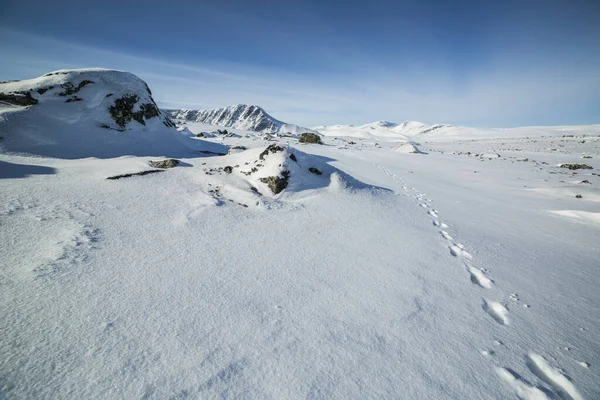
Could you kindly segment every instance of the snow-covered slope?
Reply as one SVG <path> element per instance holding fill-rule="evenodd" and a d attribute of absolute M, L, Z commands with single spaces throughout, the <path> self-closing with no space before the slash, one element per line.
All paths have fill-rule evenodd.
<path fill-rule="evenodd" d="M 481 128 L 458 126 L 443 124 L 428 125 L 415 121 L 406 121 L 400 124 L 384 121 L 377 121 L 372 123 L 359 126 L 349 125 L 341 125 L 319 126 L 313 128 L 325 136 L 340 137 L 352 137 L 388 141 L 422 140 L 431 139 L 443 139 L 490 138 L 505 137 L 510 138 L 542 136 L 552 136 L 594 134 L 600 134 L 600 125 L 591 125 L 523 127 L 501 129 L 497 128 Z"/>
<path fill-rule="evenodd" d="M 80 69 L 55 71 L 34 79 L 0 83 L 0 149 L 4 151 L 65 158 L 98 157 L 113 157 L 125 155 L 160 155 L 179 156 L 209 147 L 214 149 L 216 145 L 191 139 L 191 133 L 185 131 L 179 132 L 168 116 L 159 110 L 146 83 L 131 73 L 120 71 L 100 69 Z"/>
<path fill-rule="evenodd" d="M 180 123 L 185 121 L 200 122 L 218 126 L 250 131 L 266 133 L 275 133 L 297 135 L 306 132 L 315 132 L 314 130 L 296 125 L 285 123 L 270 116 L 263 108 L 253 105 L 240 104 L 224 108 L 208 110 L 167 110 L 175 120 Z"/>
<path fill-rule="evenodd" d="M 438 124 L 434 125 L 428 125 L 414 121 L 406 121 L 400 124 L 386 121 L 377 121 L 375 122 L 366 124 L 361 126 L 345 125 L 317 126 L 313 128 L 325 136 L 342 136 L 362 138 L 370 138 L 374 139 L 381 138 L 389 140 L 395 140 L 404 141 L 413 136 L 428 134 L 434 132 L 440 132 L 449 133 L 455 130 L 455 126 Z"/>
<path fill-rule="evenodd" d="M 192 121 L 177 131 L 142 104 L 154 104 L 148 91 L 130 74 L 90 70 L 65 72 L 69 80 L 39 84 L 38 80 L 4 84 L 0 163 L 0 399 L 403 399 L 562 400 L 599 399 L 600 261 L 600 137 L 589 127 L 537 128 L 519 128 L 504 136 L 501 130 L 438 129 L 418 135 L 418 143 L 404 140 L 402 132 L 424 132 L 423 124 L 378 122 L 355 129 L 362 137 L 322 137 L 324 145 L 301 143 L 294 137 L 252 134 L 234 128 L 203 141 L 192 136 L 214 126 Z M 163 170 L 150 155 L 164 155 L 169 149 L 180 157 Z M 230 154 L 208 157 L 192 148 L 225 147 Z M 80 158 L 128 151 L 135 156 L 114 158 Z M 138 97 L 134 104 L 113 99 Z M 63 79 L 53 74 L 39 79 Z"/>

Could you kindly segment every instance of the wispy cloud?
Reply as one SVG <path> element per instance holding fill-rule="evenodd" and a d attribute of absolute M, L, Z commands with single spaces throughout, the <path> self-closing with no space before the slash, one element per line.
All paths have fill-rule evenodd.
<path fill-rule="evenodd" d="M 159 58 L 102 48 L 0 28 L 0 51 L 10 63 L 0 63 L 1 79 L 25 78 L 40 75 L 52 69 L 98 66 L 132 71 L 148 82 L 161 106 L 172 108 L 211 108 L 240 103 L 260 104 L 276 117 L 290 122 L 307 125 L 343 123 L 361 124 L 378 119 L 397 121 L 413 119 L 431 123 L 437 122 L 500 126 L 535 123 L 536 119 L 552 123 L 596 122 L 577 111 L 592 103 L 600 104 L 600 72 L 592 65 L 582 65 L 567 59 L 551 64 L 536 64 L 532 68 L 523 60 L 504 59 L 498 58 L 472 69 L 459 79 L 444 65 L 437 65 L 435 60 L 421 61 L 397 70 L 392 63 L 363 62 L 358 68 L 341 69 L 338 75 L 329 71 L 300 73 L 277 67 L 262 67 L 209 60 L 189 62 Z"/>

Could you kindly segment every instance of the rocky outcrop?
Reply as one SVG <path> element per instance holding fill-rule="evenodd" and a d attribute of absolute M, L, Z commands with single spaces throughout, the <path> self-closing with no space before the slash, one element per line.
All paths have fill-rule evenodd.
<path fill-rule="evenodd" d="M 303 133 L 302 133 L 299 139 L 300 144 L 301 143 L 322 144 L 323 144 L 319 135 L 313 133 L 307 132 Z"/>
<path fill-rule="evenodd" d="M 592 169 L 594 168 L 586 164 L 566 163 L 563 164 L 560 164 L 560 168 L 563 168 L 571 170 L 588 169 Z"/>
<path fill-rule="evenodd" d="M 38 100 L 32 97 L 31 91 L 24 92 L 20 91 L 19 92 L 5 93 L 0 93 L 0 102 L 4 102 L 12 105 L 21 106 L 28 106 L 37 104 Z"/>
<path fill-rule="evenodd" d="M 289 171 L 283 170 L 280 175 L 276 176 L 271 176 L 258 179 L 267 185 L 271 191 L 275 194 L 279 194 L 286 188 L 287 188 L 290 175 Z"/>
<path fill-rule="evenodd" d="M 120 127 L 123 127 L 132 120 L 134 120 L 143 125 L 145 125 L 145 120 L 151 119 L 160 115 L 160 112 L 157 106 L 153 103 L 144 103 L 139 105 L 139 111 L 133 111 L 135 106 L 139 102 L 139 97 L 134 94 L 131 95 L 126 95 L 120 98 L 116 99 L 113 106 L 109 107 L 109 111 L 112 118 Z"/>
<path fill-rule="evenodd" d="M 149 161 L 149 165 L 156 168 L 164 169 L 173 168 L 179 165 L 181 161 L 174 159 L 165 159 L 167 160 L 153 161 Z"/>

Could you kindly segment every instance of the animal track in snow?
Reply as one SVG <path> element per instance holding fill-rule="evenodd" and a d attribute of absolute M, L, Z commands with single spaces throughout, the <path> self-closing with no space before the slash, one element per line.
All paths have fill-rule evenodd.
<path fill-rule="evenodd" d="M 556 368 L 550 365 L 548 361 L 542 356 L 532 352 L 527 355 L 526 363 L 531 372 L 541 380 L 550 385 L 563 400 L 579 400 L 583 398 L 570 380 L 565 376 Z"/>
<path fill-rule="evenodd" d="M 530 384 L 524 380 L 517 374 L 512 371 L 504 368 L 496 368 L 496 372 L 502 380 L 509 384 L 512 388 L 517 396 L 521 399 L 526 400 L 548 400 L 548 396 L 544 392 L 538 388 Z"/>
<path fill-rule="evenodd" d="M 451 255 L 455 256 L 456 257 L 462 257 L 470 260 L 472 259 L 472 255 L 468 252 L 464 250 L 464 246 L 460 244 L 454 244 L 450 246 L 449 247 Z"/>
<path fill-rule="evenodd" d="M 508 314 L 508 310 L 505 306 L 500 303 L 483 299 L 482 308 L 497 322 L 502 325 L 506 325 L 509 324 Z"/>
<path fill-rule="evenodd" d="M 434 210 L 430 210 L 429 209 L 428 214 L 434 218 L 439 218 L 437 212 Z"/>
<path fill-rule="evenodd" d="M 448 240 L 452 241 L 453 239 L 454 238 L 445 231 L 441 230 L 440 233 L 442 236 L 443 237 Z"/>
<path fill-rule="evenodd" d="M 442 228 L 444 228 L 444 229 L 449 227 L 448 225 L 440 221 L 434 219 L 432 222 L 434 226 Z"/>
<path fill-rule="evenodd" d="M 471 282 L 478 285 L 483 288 L 488 289 L 492 287 L 493 283 L 483 272 L 483 271 L 479 269 L 466 264 L 465 266 L 471 277 Z"/>

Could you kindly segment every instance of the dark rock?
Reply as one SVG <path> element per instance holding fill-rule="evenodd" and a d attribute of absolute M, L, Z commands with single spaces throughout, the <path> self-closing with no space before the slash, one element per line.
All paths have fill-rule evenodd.
<path fill-rule="evenodd" d="M 226 166 L 225 168 L 224 166 L 224 172 L 228 174 L 231 174 L 233 170 L 234 169 L 230 166 Z"/>
<path fill-rule="evenodd" d="M 127 96 L 124 96 L 116 100 L 114 105 L 109 108 L 109 111 L 113 120 L 120 126 L 123 127 L 132 120 L 133 116 L 133 108 L 138 99 L 138 95 L 131 95 Z"/>
<path fill-rule="evenodd" d="M 64 90 L 64 91 L 57 94 L 60 96 L 66 96 L 75 94 L 80 91 L 83 87 L 89 84 L 93 84 L 94 82 L 90 80 L 83 80 L 76 86 L 72 83 L 71 82 L 67 82 L 61 85 L 61 86 Z"/>
<path fill-rule="evenodd" d="M 143 171 L 136 173 L 125 174 L 108 177 L 105 179 L 114 180 L 136 176 L 141 176 L 155 173 L 164 172 L 164 170 L 145 170 L 147 171 Z"/>
<path fill-rule="evenodd" d="M 221 153 L 209 151 L 203 150 L 205 151 L 199 151 L 200 153 L 208 155 L 224 156 L 228 154 L 224 153 Z"/>
<path fill-rule="evenodd" d="M 290 153 L 290 159 L 294 161 L 295 162 L 297 162 L 297 160 L 296 156 L 292 153 L 291 155 Z"/>
<path fill-rule="evenodd" d="M 576 197 L 575 198 L 581 199 L 582 197 L 582 195 L 578 194 L 574 196 Z"/>
<path fill-rule="evenodd" d="M 593 184 L 588 180 L 584 180 L 579 183 L 583 184 Z"/>
<path fill-rule="evenodd" d="M 312 167 L 309 168 L 309 172 L 310 172 L 317 175 L 322 175 L 322 172 L 316 168 Z"/>
<path fill-rule="evenodd" d="M 247 150 L 247 147 L 239 145 L 238 146 L 234 146 L 232 147 L 228 150 L 228 154 L 234 154 L 243 151 Z"/>
<path fill-rule="evenodd" d="M 287 188 L 290 174 L 290 172 L 284 169 L 279 176 L 272 176 L 264 178 L 260 178 L 259 180 L 267 185 L 271 191 L 275 194 L 279 194 L 281 192 L 286 188 Z"/>
<path fill-rule="evenodd" d="M 37 104 L 39 101 L 31 96 L 31 92 L 27 91 L 27 92 L 0 93 L 0 101 L 19 106 L 28 106 Z"/>
<path fill-rule="evenodd" d="M 570 170 L 589 169 L 593 169 L 592 167 L 586 164 L 572 164 L 566 163 L 568 164 L 562 164 L 561 163 L 560 168 L 566 168 Z"/>
<path fill-rule="evenodd" d="M 179 165 L 180 161 L 175 159 L 166 159 L 168 160 L 153 161 L 149 161 L 149 165 L 156 168 L 166 169 L 175 167 Z"/>
<path fill-rule="evenodd" d="M 38 94 L 42 95 L 43 94 L 49 90 L 53 89 L 53 86 L 47 86 L 49 87 L 41 88 L 37 89 Z"/>
<path fill-rule="evenodd" d="M 205 137 L 204 133 L 202 132 L 201 132 L 197 134 L 196 137 L 200 137 L 201 138 Z"/>
<path fill-rule="evenodd" d="M 302 143 L 323 144 L 319 135 L 313 133 L 305 132 L 306 133 L 302 133 L 299 139 L 299 142 Z"/>
<path fill-rule="evenodd" d="M 83 99 L 77 96 L 73 96 L 69 98 L 64 102 L 70 103 L 71 102 L 73 102 L 82 101 Z"/>
<path fill-rule="evenodd" d="M 260 152 L 259 158 L 260 160 L 264 160 L 264 157 L 268 155 L 270 153 L 274 153 L 283 151 L 284 149 L 283 147 L 279 146 L 276 144 L 270 144 L 261 154 Z"/>

